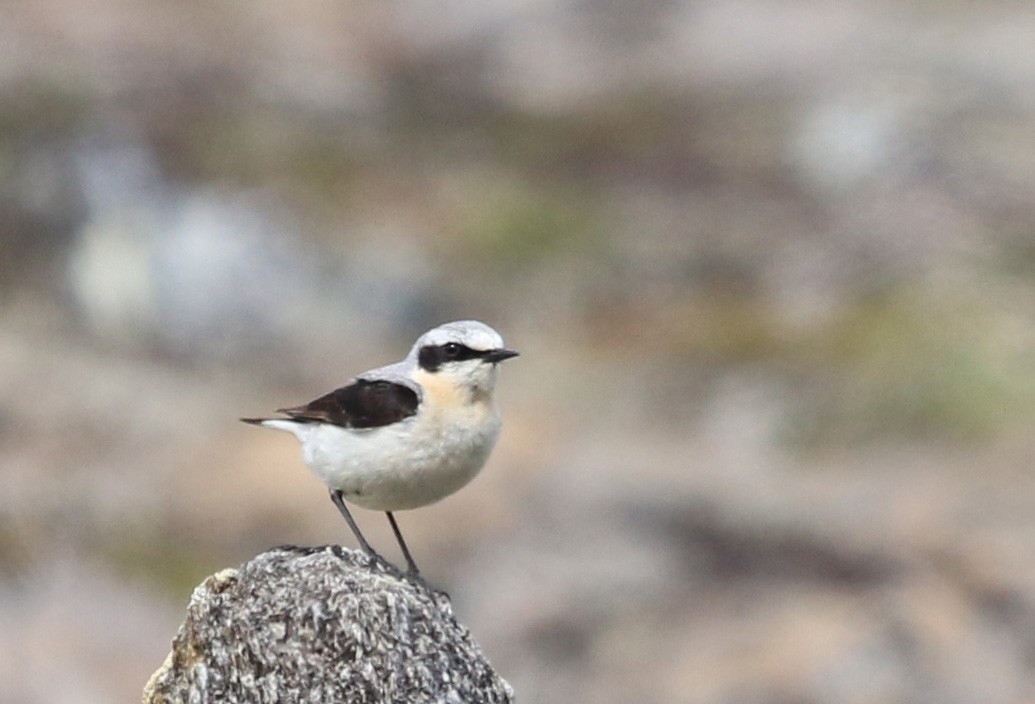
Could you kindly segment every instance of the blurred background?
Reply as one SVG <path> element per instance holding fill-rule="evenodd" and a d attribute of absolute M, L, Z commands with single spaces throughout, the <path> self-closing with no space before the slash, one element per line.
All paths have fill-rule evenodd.
<path fill-rule="evenodd" d="M 523 356 L 505 366 L 499 393 L 505 429 L 489 466 L 467 490 L 399 520 L 427 577 L 451 593 L 456 611 L 523 702 L 880 703 L 994 704 L 1035 701 L 1035 444 L 1035 14 L 1024 0 L 965 3 L 789 0 L 601 1 L 139 2 L 2 3 L 0 11 L 0 701 L 13 704 L 133 701 L 168 651 L 194 584 L 271 546 L 353 541 L 290 437 L 241 425 L 236 418 L 310 400 L 363 370 L 402 357 L 418 334 L 443 321 L 474 316 L 496 327 Z M 359 511 L 370 540 L 399 560 L 383 515 Z"/>

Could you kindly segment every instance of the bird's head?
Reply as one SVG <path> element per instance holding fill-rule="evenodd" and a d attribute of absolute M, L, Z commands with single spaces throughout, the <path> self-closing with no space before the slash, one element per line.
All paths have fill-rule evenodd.
<path fill-rule="evenodd" d="M 505 348 L 501 335 L 486 324 L 476 321 L 468 320 L 447 323 L 429 331 L 418 339 L 411 353 L 420 369 L 427 373 L 436 375 L 454 384 L 470 389 L 472 393 L 491 393 L 494 388 L 498 373 L 498 364 L 507 359 L 517 356 L 517 352 Z"/>

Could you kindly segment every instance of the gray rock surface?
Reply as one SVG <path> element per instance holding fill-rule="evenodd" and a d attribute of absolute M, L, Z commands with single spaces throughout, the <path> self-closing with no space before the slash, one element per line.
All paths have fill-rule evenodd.
<path fill-rule="evenodd" d="M 495 673 L 466 628 L 455 620 L 448 596 L 403 576 L 385 565 L 371 563 L 365 555 L 335 546 L 315 548 L 281 547 L 262 553 L 235 570 L 229 568 L 211 576 L 193 591 L 185 621 L 174 641 L 170 655 L 145 686 L 143 703 L 175 702 L 446 702 L 512 702 L 512 688 Z"/>

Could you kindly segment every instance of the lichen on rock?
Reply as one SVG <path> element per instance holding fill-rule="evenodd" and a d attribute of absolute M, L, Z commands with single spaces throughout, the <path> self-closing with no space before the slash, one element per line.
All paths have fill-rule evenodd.
<path fill-rule="evenodd" d="M 235 570 L 227 569 L 212 575 L 193 591 L 184 624 L 175 638 L 170 655 L 144 688 L 143 704 L 291 702 L 512 702 L 512 688 L 495 673 L 466 628 L 456 621 L 448 596 L 352 550 L 332 546 L 316 548 L 281 547 L 262 553 Z"/>

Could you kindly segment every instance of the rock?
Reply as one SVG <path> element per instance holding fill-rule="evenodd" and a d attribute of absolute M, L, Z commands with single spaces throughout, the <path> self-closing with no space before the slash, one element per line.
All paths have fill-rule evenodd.
<path fill-rule="evenodd" d="M 228 568 L 209 577 L 192 593 L 186 618 L 163 665 L 154 673 L 144 689 L 143 704 L 180 702 L 203 703 L 303 702 L 513 702 L 513 690 L 493 669 L 465 627 L 454 618 L 449 597 L 357 552 L 329 545 L 318 548 L 279 547 L 260 554 L 236 570 Z"/>

